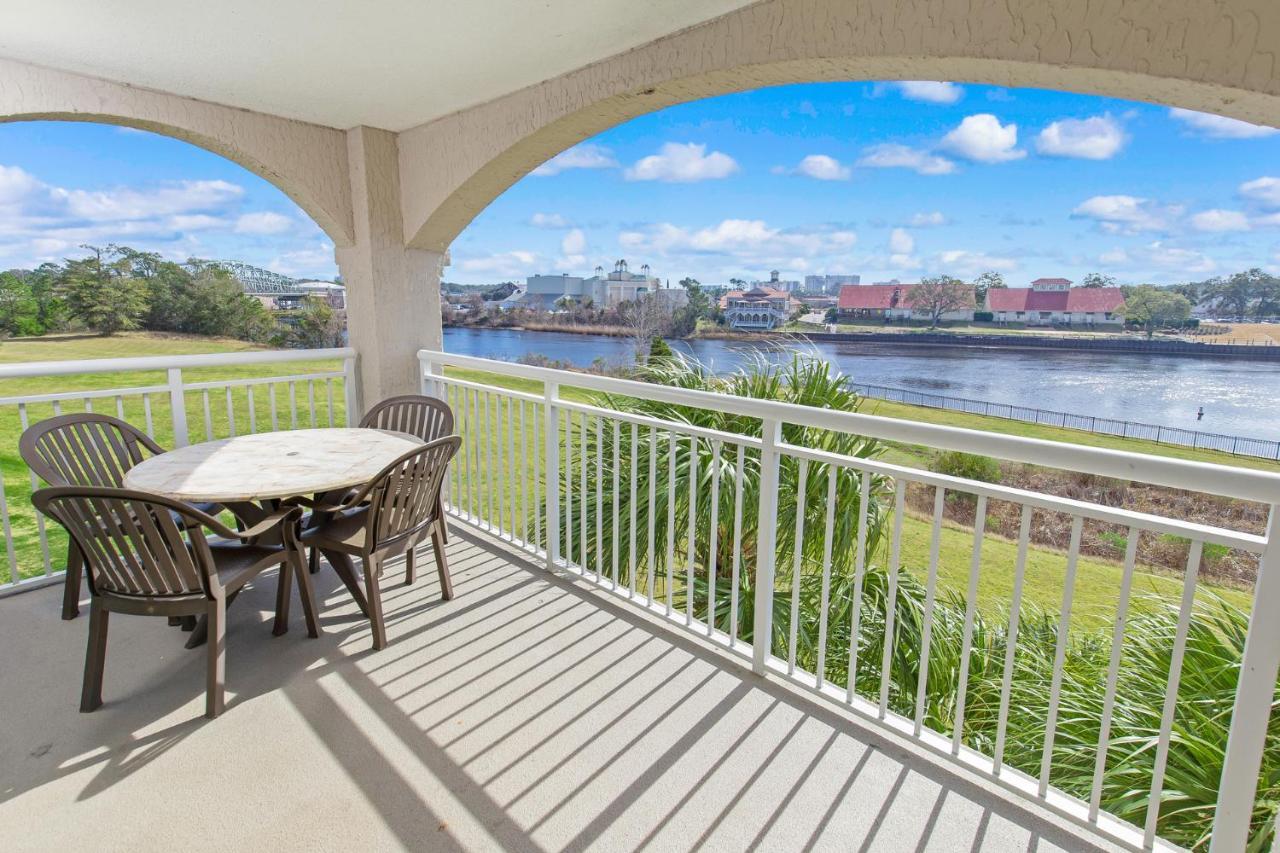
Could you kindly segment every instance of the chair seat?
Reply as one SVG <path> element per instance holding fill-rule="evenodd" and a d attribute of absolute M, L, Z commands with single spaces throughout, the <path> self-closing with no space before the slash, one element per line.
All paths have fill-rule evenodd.
<path fill-rule="evenodd" d="M 320 539 L 332 542 L 339 542 L 354 546 L 363 544 L 369 511 L 368 504 L 346 510 L 331 516 L 314 527 L 304 528 L 301 537 L 302 544 L 309 544 Z"/>
<path fill-rule="evenodd" d="M 219 580 L 229 592 L 238 589 L 253 573 L 249 571 L 258 567 L 265 561 L 281 562 L 285 557 L 285 549 L 280 545 L 271 545 L 249 544 L 232 540 L 209 538 L 208 543 Z"/>

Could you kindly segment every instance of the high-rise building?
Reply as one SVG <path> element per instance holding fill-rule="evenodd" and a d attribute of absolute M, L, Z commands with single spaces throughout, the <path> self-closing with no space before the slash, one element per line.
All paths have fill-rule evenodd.
<path fill-rule="evenodd" d="M 842 285 L 860 285 L 860 275 L 852 274 L 830 274 L 828 275 L 806 275 L 804 282 L 804 290 L 811 294 L 820 294 L 837 295 Z"/>

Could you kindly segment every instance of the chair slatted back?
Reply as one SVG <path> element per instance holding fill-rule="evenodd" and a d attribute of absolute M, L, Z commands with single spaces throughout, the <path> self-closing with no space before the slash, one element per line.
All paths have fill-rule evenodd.
<path fill-rule="evenodd" d="M 111 488 L 70 486 L 41 489 L 33 494 L 32 501 L 40 511 L 55 519 L 65 528 L 85 559 L 91 591 L 97 594 L 105 592 L 122 596 L 163 598 L 199 595 L 213 597 L 216 574 L 199 516 L 180 503 L 143 492 Z"/>
<path fill-rule="evenodd" d="M 125 473 L 148 456 L 163 452 L 162 448 L 142 431 L 120 419 L 101 414 L 87 412 L 59 416 L 39 422 L 24 432 L 19 443 L 20 454 L 30 469 L 46 482 L 55 486 L 74 485 L 118 488 L 122 486 Z"/>
<path fill-rule="evenodd" d="M 366 545 L 371 551 L 419 533 L 435 520 L 438 509 L 439 493 L 448 464 L 462 442 L 458 436 L 447 436 L 430 442 L 403 455 L 376 476 L 369 491 L 370 513 Z"/>
<path fill-rule="evenodd" d="M 405 395 L 386 399 L 375 405 L 359 422 L 361 427 L 395 431 L 415 436 L 427 443 L 454 433 L 454 415 L 448 404 L 435 398 L 419 395 Z"/>

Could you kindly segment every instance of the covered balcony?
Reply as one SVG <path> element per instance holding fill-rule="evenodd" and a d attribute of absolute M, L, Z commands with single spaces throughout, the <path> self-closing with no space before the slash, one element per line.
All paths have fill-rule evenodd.
<path fill-rule="evenodd" d="M 7 10 L 0 33 L 0 120 L 94 120 L 171 135 L 232 159 L 285 191 L 331 239 L 346 288 L 351 349 L 0 366 L 0 522 L 0 842 L 7 850 L 97 846 L 138 849 L 205 843 L 303 848 L 618 849 L 1144 849 L 1182 845 L 1228 853 L 1269 844 L 1275 818 L 1274 692 L 1280 657 L 1280 477 L 1271 473 L 951 429 L 779 402 L 470 359 L 441 353 L 440 284 L 451 241 L 489 202 L 538 165 L 601 130 L 668 105 L 763 85 L 838 80 L 959 80 L 1130 97 L 1280 127 L 1280 16 L 1261 0 L 975 4 L 769 0 L 303 4 L 46 3 Z M 458 598 L 442 604 L 433 580 L 387 590 L 389 647 L 375 654 L 342 586 L 321 572 L 323 637 L 269 636 L 267 586 L 248 588 L 229 629 L 229 709 L 213 722 L 199 718 L 201 666 L 164 624 L 118 619 L 101 711 L 75 713 L 84 626 L 56 618 L 66 541 L 28 503 L 34 478 L 12 454 L 22 428 L 60 411 L 113 411 L 172 447 L 239 433 L 356 422 L 370 403 L 403 393 L 431 393 L 453 406 L 464 443 L 446 485 Z M 1269 521 L 1239 529 L 941 474 L 869 451 L 886 443 L 935 448 L 1249 502 Z M 1203 568 L 1225 551 L 1240 554 L 1257 581 L 1247 591 L 1210 589 Z M 1144 555 L 1154 541 L 1186 549 L 1179 568 L 1151 571 Z M 1106 534 L 1120 557 L 1099 563 L 1084 546 Z M 5 392 L 4 379 L 40 379 L 40 388 Z"/>

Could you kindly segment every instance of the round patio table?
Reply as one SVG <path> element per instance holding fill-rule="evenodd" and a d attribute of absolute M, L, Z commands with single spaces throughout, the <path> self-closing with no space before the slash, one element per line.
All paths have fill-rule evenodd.
<path fill-rule="evenodd" d="M 281 501 L 300 496 L 314 496 L 361 486 L 400 456 L 423 443 L 414 435 L 367 428 L 318 428 L 259 433 L 194 444 L 151 457 L 126 472 L 124 488 L 151 492 L 185 502 L 211 502 L 228 506 L 248 522 L 260 517 Z M 368 604 L 349 555 L 321 550 L 366 616 Z M 311 613 L 316 611 L 309 578 L 299 577 L 299 591 Z"/>

